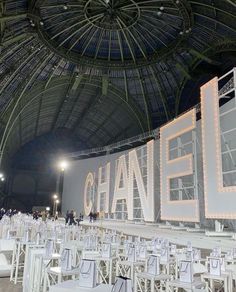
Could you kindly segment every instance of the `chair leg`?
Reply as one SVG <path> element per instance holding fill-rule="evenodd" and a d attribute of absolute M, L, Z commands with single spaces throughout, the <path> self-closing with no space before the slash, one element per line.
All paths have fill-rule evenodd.
<path fill-rule="evenodd" d="M 156 292 L 154 291 L 155 289 L 155 282 L 153 278 L 151 281 L 151 292 Z"/>
<path fill-rule="evenodd" d="M 138 286 L 137 285 L 138 279 L 139 278 L 135 277 L 134 286 L 134 292 L 138 292 Z"/>

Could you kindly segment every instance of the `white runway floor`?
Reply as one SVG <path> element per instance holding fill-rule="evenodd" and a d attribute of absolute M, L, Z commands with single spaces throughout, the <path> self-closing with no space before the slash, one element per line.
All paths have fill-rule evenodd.
<path fill-rule="evenodd" d="M 217 246 L 221 247 L 223 251 L 227 251 L 235 247 L 236 247 L 236 241 L 230 238 L 216 237 L 210 237 L 206 236 L 204 232 L 189 232 L 180 230 L 162 229 L 157 226 L 159 225 L 153 225 L 133 223 L 129 223 L 120 221 L 109 220 L 105 220 L 101 221 L 98 221 L 94 223 L 89 223 L 87 220 L 82 223 L 83 225 L 96 226 L 103 228 L 111 229 L 116 230 L 125 234 L 136 236 L 140 236 L 144 238 L 150 239 L 154 237 L 160 237 L 168 239 L 172 243 L 179 245 L 186 245 L 188 241 L 192 242 L 192 246 L 197 248 L 204 249 L 211 249 Z"/>

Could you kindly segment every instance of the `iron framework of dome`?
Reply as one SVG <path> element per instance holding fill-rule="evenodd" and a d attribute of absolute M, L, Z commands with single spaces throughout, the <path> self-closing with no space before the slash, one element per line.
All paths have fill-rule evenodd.
<path fill-rule="evenodd" d="M 38 1 L 32 9 L 31 15 L 36 24 L 40 36 L 47 45 L 53 50 L 62 56 L 76 63 L 102 67 L 131 67 L 143 65 L 155 62 L 161 56 L 170 52 L 178 47 L 186 35 L 191 32 L 192 20 L 191 15 L 188 11 L 189 7 L 186 2 L 177 0 L 168 0 L 166 1 L 158 0 L 90 0 L 86 1 L 82 0 L 77 1 L 73 0 L 66 1 L 62 0 Z"/>
<path fill-rule="evenodd" d="M 221 75 L 236 66 L 236 4 L 234 0 L 122 0 L 118 1 L 98 0 L 6 0 L 0 2 L 0 157 L 4 163 L 26 144 L 38 142 L 41 153 L 46 152 L 45 145 L 60 144 L 47 142 L 57 135 L 59 141 L 63 133 L 73 141 L 73 149 L 77 150 L 103 146 L 145 132 L 149 132 L 199 102 L 199 86 L 216 75 Z M 53 147 L 50 152 L 56 152 Z"/>

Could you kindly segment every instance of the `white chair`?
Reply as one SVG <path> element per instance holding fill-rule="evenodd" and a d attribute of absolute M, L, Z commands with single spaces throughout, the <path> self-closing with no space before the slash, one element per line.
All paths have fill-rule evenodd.
<path fill-rule="evenodd" d="M 60 265 L 50 267 L 48 263 L 45 267 L 43 291 L 46 291 L 48 286 L 49 287 L 57 283 L 61 283 L 64 278 L 71 278 L 75 279 L 79 274 L 79 268 L 77 268 L 77 267 L 76 258 L 76 250 L 75 246 L 72 246 L 69 244 L 71 253 L 69 253 L 70 257 L 69 261 L 71 265 L 68 269 L 69 270 L 64 270 L 62 267 L 62 258 L 61 256 L 57 259 L 61 262 Z M 64 245 L 62 249 L 61 247 L 61 254 L 62 254 L 64 246 L 66 248 Z M 76 267 L 76 268 L 74 268 L 72 267 Z"/>
<path fill-rule="evenodd" d="M 224 288 L 224 291 L 230 292 L 232 291 L 232 287 L 231 282 L 232 282 L 231 277 L 231 272 L 229 271 L 225 271 L 225 269 L 223 265 L 222 266 L 223 261 L 222 258 L 218 257 L 208 257 L 207 259 L 209 268 L 209 272 L 208 272 L 201 274 L 201 280 L 206 282 L 209 283 L 209 288 L 213 291 L 215 291 L 215 283 L 217 283 L 221 285 L 221 289 Z"/>
<path fill-rule="evenodd" d="M 13 251 L 12 262 L 12 268 L 10 278 L 11 281 L 14 281 L 14 284 L 16 284 L 20 281 L 22 280 L 20 276 L 19 278 L 19 273 L 24 267 L 25 251 L 26 245 L 21 243 L 20 241 L 16 241 L 15 243 L 15 247 Z"/>
<path fill-rule="evenodd" d="M 9 277 L 11 273 L 11 267 L 12 267 L 7 258 L 4 254 L 0 254 L 0 278 L 3 277 Z"/>
<path fill-rule="evenodd" d="M 44 280 L 44 285 L 43 291 L 45 292 L 47 291 L 47 287 L 49 287 L 58 283 L 61 283 L 64 277 L 76 279 L 76 276 L 78 276 L 80 272 L 79 268 L 76 268 L 69 271 L 63 271 L 60 266 L 56 267 L 51 267 L 46 270 L 46 272 Z"/>
<path fill-rule="evenodd" d="M 12 267 L 12 265 L 11 263 L 14 249 L 15 245 L 15 240 L 9 240 L 1 239 L 0 242 L 0 277 L 5 277 L 10 276 Z"/>
<path fill-rule="evenodd" d="M 45 251 L 44 246 L 29 245 L 26 249 L 25 262 L 24 266 L 23 281 L 22 285 L 23 287 L 23 292 L 39 292 L 41 288 L 42 279 L 43 273 L 43 268 L 42 261 L 43 255 Z"/>
<path fill-rule="evenodd" d="M 207 291 L 209 290 L 205 288 L 207 284 L 202 281 L 197 279 L 195 279 L 192 283 L 182 282 L 178 279 L 177 279 L 167 282 L 166 288 L 167 286 L 167 291 L 178 291 L 178 289 L 183 289 L 186 291 L 192 291 L 190 292 L 199 291 Z M 202 290 L 203 289 L 205 290 Z"/>
<path fill-rule="evenodd" d="M 171 280 L 172 278 L 170 275 L 161 273 L 160 270 L 160 258 L 156 256 L 150 256 L 147 260 L 146 262 L 145 271 L 140 273 L 135 273 L 135 279 L 134 292 L 142 292 L 151 291 L 149 292 L 161 291 L 165 290 L 166 284 L 166 282 Z"/>
<path fill-rule="evenodd" d="M 193 292 L 195 288 L 196 289 L 201 289 L 206 287 L 206 283 L 197 277 L 194 277 L 193 264 L 191 261 L 185 260 L 180 262 L 179 272 L 179 276 L 178 279 L 177 279 L 167 282 L 167 291 L 178 291 L 178 289 L 184 289 L 184 290 Z"/>
<path fill-rule="evenodd" d="M 145 266 L 145 262 L 139 261 L 140 262 L 122 261 L 118 260 L 116 264 L 116 275 L 118 275 L 131 278 L 134 285 L 135 277 L 135 273 L 139 273 L 143 271 Z"/>

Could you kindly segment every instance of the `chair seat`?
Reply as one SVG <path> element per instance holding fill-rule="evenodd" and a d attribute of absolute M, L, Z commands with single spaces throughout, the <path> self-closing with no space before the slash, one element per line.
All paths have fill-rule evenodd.
<path fill-rule="evenodd" d="M 0 265 L 0 278 L 3 277 L 9 277 L 11 273 L 11 269 L 12 269 L 11 265 Z"/>
<path fill-rule="evenodd" d="M 58 276 L 59 275 L 69 276 L 70 275 L 78 275 L 80 273 L 80 269 L 78 268 L 76 268 L 71 270 L 65 271 L 67 270 L 62 270 L 61 267 L 52 267 L 48 268 L 47 272 L 50 274 Z"/>
<path fill-rule="evenodd" d="M 0 253 L 0 265 L 3 266 L 7 266 L 9 264 L 9 260 L 8 260 L 6 255 L 2 253 Z"/>
<path fill-rule="evenodd" d="M 0 239 L 0 252 L 12 252 L 14 249 L 15 244 L 15 240 L 11 239 L 7 240 L 9 239 Z"/>
<path fill-rule="evenodd" d="M 207 273 L 208 270 L 206 266 L 200 263 L 193 263 L 193 273 L 196 274 L 200 274 Z"/>
<path fill-rule="evenodd" d="M 144 261 L 131 262 L 129 261 L 118 261 L 118 263 L 126 266 L 140 266 L 144 264 Z"/>
<path fill-rule="evenodd" d="M 234 274 L 236 274 L 236 265 L 232 264 L 228 265 L 226 267 L 227 272 L 228 271 L 230 271 Z"/>
<path fill-rule="evenodd" d="M 50 257 L 51 258 L 46 257 L 46 255 L 44 255 L 44 260 L 56 260 L 60 259 L 61 255 L 57 253 L 53 253 Z"/>
<path fill-rule="evenodd" d="M 202 280 L 196 279 L 191 283 L 183 282 L 178 279 L 174 280 L 173 280 L 169 282 L 168 283 L 169 286 L 181 288 L 186 289 L 190 289 L 201 288 L 205 287 L 206 283 L 201 281 Z"/>
<path fill-rule="evenodd" d="M 167 260 L 169 261 L 165 261 L 162 259 L 160 259 L 160 264 L 163 265 L 174 264 L 175 263 L 175 259 L 172 257 L 171 257 Z M 160 257 L 160 253 L 154 253 L 151 255 Z"/>
<path fill-rule="evenodd" d="M 218 280 L 222 280 L 222 281 L 228 278 L 229 276 L 229 272 L 224 272 L 222 273 L 220 274 L 222 275 L 213 275 L 209 273 L 205 273 L 202 275 L 204 279 L 205 278 Z"/>
<path fill-rule="evenodd" d="M 90 259 L 96 259 L 96 258 L 101 256 L 100 253 L 101 252 L 95 251 L 89 251 L 85 250 L 87 251 L 83 251 L 82 256 L 83 258 Z"/>
<path fill-rule="evenodd" d="M 142 278 L 144 278 L 150 280 L 167 280 L 171 279 L 171 276 L 166 274 L 153 275 L 149 273 L 145 272 L 141 272 L 143 273 L 136 273 L 136 276 Z"/>
<path fill-rule="evenodd" d="M 118 258 L 114 256 L 108 257 L 103 257 L 99 256 L 94 259 L 97 261 L 108 261 L 115 260 Z"/>
<path fill-rule="evenodd" d="M 78 282 L 79 281 L 73 281 L 69 280 L 71 281 L 66 281 L 59 284 L 54 285 L 49 288 L 49 292 L 72 292 L 76 291 L 83 292 L 91 292 L 89 291 L 98 292 L 111 292 L 112 290 L 112 286 L 110 285 L 105 284 L 101 284 L 97 286 L 94 288 L 89 288 L 79 287 Z"/>

